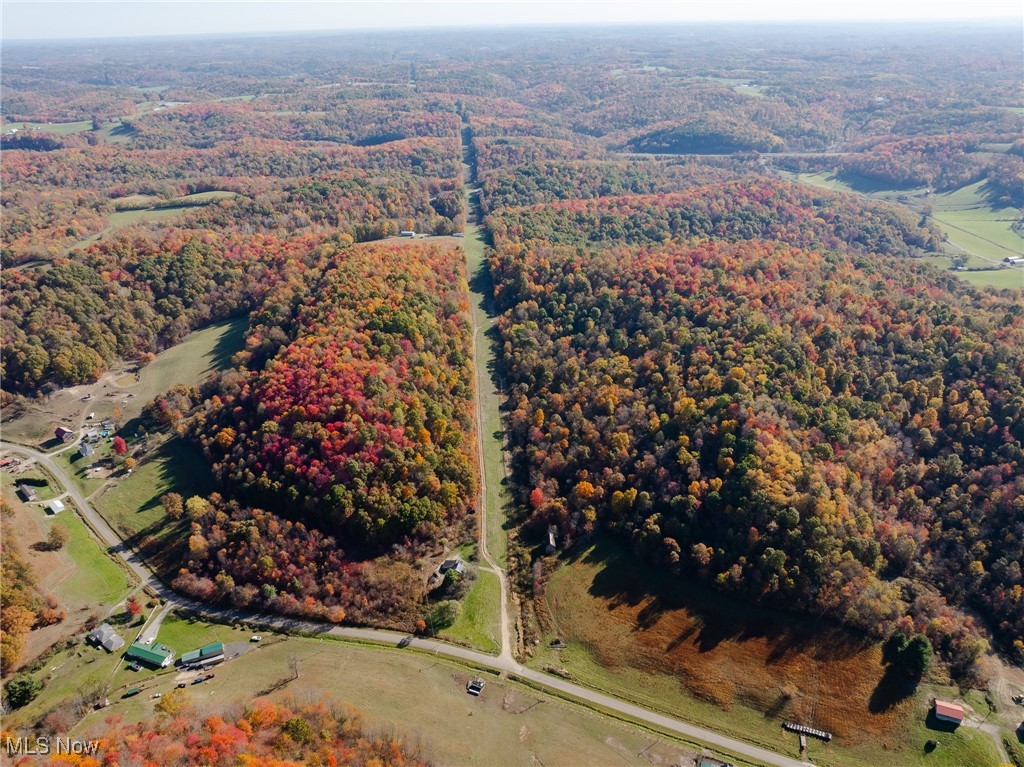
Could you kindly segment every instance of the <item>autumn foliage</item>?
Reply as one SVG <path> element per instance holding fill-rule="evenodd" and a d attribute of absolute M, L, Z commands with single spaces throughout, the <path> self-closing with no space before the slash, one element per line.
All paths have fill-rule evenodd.
<path fill-rule="evenodd" d="M 352 707 L 329 700 L 302 704 L 288 697 L 279 702 L 258 698 L 246 704 L 239 703 L 220 710 L 199 709 L 187 701 L 174 714 L 137 722 L 127 722 L 119 715 L 108 716 L 102 728 L 86 734 L 89 740 L 98 742 L 97 753 L 88 756 L 63 754 L 44 761 L 43 757 L 25 757 L 16 764 L 74 765 L 80 767 L 121 764 L 159 765 L 163 767 L 236 767 L 243 765 L 266 767 L 296 767 L 300 765 L 350 765 L 354 767 L 425 767 L 429 762 L 414 748 L 406 744 L 397 735 L 377 733 L 365 722 L 361 713 Z"/>
<path fill-rule="evenodd" d="M 1018 533 L 1022 499 L 1024 331 L 1020 297 L 983 295 L 949 277 L 941 281 L 898 262 L 860 256 L 848 249 L 820 253 L 757 240 L 736 244 L 706 242 L 650 248 L 585 249 L 508 245 L 491 262 L 503 315 L 499 323 L 511 399 L 510 426 L 529 514 L 525 523 L 541 530 L 554 523 L 569 539 L 602 528 L 627 537 L 636 552 L 678 573 L 703 577 L 721 588 L 826 613 L 877 636 L 902 628 L 927 633 L 936 646 L 963 668 L 984 647 L 951 605 L 968 604 L 985 610 L 1008 646 L 1024 627 L 1019 564 L 1024 540 Z M 1001 545 L 982 554 L 981 542 L 995 536 Z"/>
<path fill-rule="evenodd" d="M 410 538 L 423 538 L 463 517 L 476 484 L 470 438 L 472 431 L 470 344 L 463 254 L 457 249 L 389 243 L 341 249 L 307 284 L 288 343 L 259 370 L 249 370 L 236 396 L 225 395 L 197 429 L 218 473 L 246 498 L 287 516 L 298 516 L 320 529 L 335 533 L 344 548 L 373 551 Z"/>

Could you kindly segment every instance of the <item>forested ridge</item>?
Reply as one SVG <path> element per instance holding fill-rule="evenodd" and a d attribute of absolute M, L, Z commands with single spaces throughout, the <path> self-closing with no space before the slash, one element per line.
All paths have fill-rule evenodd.
<path fill-rule="evenodd" d="M 806 251 L 781 242 L 750 241 L 734 245 L 707 241 L 686 245 L 597 251 L 545 246 L 505 246 L 491 260 L 503 314 L 499 326 L 510 387 L 510 431 L 526 483 L 527 525 L 544 531 L 550 523 L 570 539 L 601 528 L 626 536 L 636 551 L 682 575 L 698 575 L 721 588 L 825 613 L 880 637 L 910 616 L 955 663 L 966 669 L 981 649 L 970 620 L 957 617 L 944 604 L 971 604 L 985 611 L 1011 645 L 1024 627 L 1020 590 L 1022 473 L 1024 340 L 1020 298 L 981 297 L 951 281 L 941 287 L 909 267 L 846 253 Z"/>
<path fill-rule="evenodd" d="M 225 390 L 198 428 L 220 474 L 281 509 L 301 510 L 322 529 L 350 532 L 355 540 L 370 546 L 390 545 L 426 527 L 448 524 L 465 513 L 475 482 L 468 435 L 474 428 L 470 404 L 472 391 L 465 274 L 462 252 L 453 248 L 415 248 L 400 244 L 354 247 L 338 252 L 306 287 L 288 341 L 262 368 L 243 378 L 236 393 Z"/>

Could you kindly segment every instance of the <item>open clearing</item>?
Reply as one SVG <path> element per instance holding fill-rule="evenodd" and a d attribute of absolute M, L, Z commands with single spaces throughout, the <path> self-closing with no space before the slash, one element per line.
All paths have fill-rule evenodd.
<path fill-rule="evenodd" d="M 108 216 L 108 225 L 97 233 L 70 246 L 67 250 L 84 249 L 120 229 L 137 223 L 149 223 L 170 220 L 186 212 L 191 209 L 236 196 L 232 192 L 212 191 L 175 198 L 167 203 L 158 204 L 160 199 L 135 194 L 129 203 L 124 203 L 125 198 L 113 201 L 120 208 Z M 124 208 L 125 204 L 132 205 L 143 204 L 148 201 L 151 207 L 136 207 Z"/>
<path fill-rule="evenodd" d="M 181 564 L 180 546 L 189 530 L 187 522 L 170 520 L 159 500 L 167 492 L 178 492 L 186 499 L 193 495 L 206 495 L 215 488 L 209 465 L 194 446 L 178 437 L 161 445 L 127 477 L 108 487 L 94 501 L 93 505 L 113 529 L 130 545 L 138 549 L 158 574 L 165 577 Z"/>
<path fill-rule="evenodd" d="M 57 598 L 75 604 L 93 604 L 99 606 L 99 612 L 105 613 L 124 598 L 132 586 L 126 571 L 108 555 L 100 543 L 93 537 L 85 524 L 73 510 L 69 510 L 51 519 L 48 525 L 59 524 L 67 528 L 71 534 L 65 550 L 74 563 L 74 574 L 56 589 Z"/>
<path fill-rule="evenodd" d="M 68 135 L 92 130 L 93 124 L 91 120 L 85 120 L 72 122 L 56 123 L 19 122 L 4 124 L 1 131 L 6 132 L 12 129 L 16 129 L 19 131 L 35 131 L 55 134 L 60 135 Z"/>
<path fill-rule="evenodd" d="M 438 633 L 441 638 L 492 653 L 497 653 L 500 649 L 500 590 L 497 576 L 489 570 L 477 567 L 477 576 L 462 601 L 458 620 L 450 628 Z"/>
<path fill-rule="evenodd" d="M 16 495 L 8 477 L 4 474 L 2 489 L 3 497 L 14 511 L 10 529 L 19 542 L 22 554 L 32 570 L 39 588 L 45 593 L 52 594 L 67 613 L 67 618 L 60 623 L 30 631 L 22 657 L 23 662 L 31 661 L 55 642 L 80 630 L 91 614 L 107 615 L 112 606 L 122 601 L 132 587 L 128 575 L 107 553 L 71 508 L 56 517 L 48 515 L 41 507 L 23 503 Z M 70 533 L 68 542 L 62 550 L 52 551 L 34 545 L 46 540 L 50 529 L 55 523 L 65 527 Z"/>
<path fill-rule="evenodd" d="M 486 688 L 478 699 L 466 694 L 465 683 L 477 674 L 426 654 L 401 652 L 316 639 L 288 638 L 264 634 L 264 641 L 243 656 L 215 667 L 215 679 L 186 688 L 190 699 L 199 707 L 251 701 L 262 694 L 277 699 L 290 694 L 301 701 L 311 694 L 349 703 L 364 713 L 374 728 L 393 730 L 411 742 L 420 744 L 430 759 L 440 764 L 495 766 L 496 762 L 507 765 L 655 765 L 687 764 L 694 754 L 689 750 L 630 727 L 485 674 Z M 110 708 L 90 714 L 73 733 L 86 734 L 113 713 L 121 714 L 129 721 L 152 715 L 156 701 L 150 695 L 173 690 L 178 676 L 172 672 L 159 675 L 143 672 L 131 679 L 144 690 L 139 696 L 123 700 L 112 694 Z M 289 661 L 298 659 L 299 678 L 294 680 Z M 114 680 L 121 684 L 121 671 Z"/>
<path fill-rule="evenodd" d="M 230 359 L 242 346 L 243 338 L 248 322 L 248 317 L 237 317 L 188 334 L 181 343 L 160 353 L 153 362 L 139 369 L 139 381 L 135 382 L 133 373 L 115 379 L 111 388 L 131 396 L 130 401 L 122 406 L 124 418 L 131 419 L 140 415 L 143 406 L 158 395 L 179 384 L 192 385 L 198 384 L 210 374 L 226 370 L 230 367 Z M 101 408 L 97 402 L 96 413 L 101 416 Z"/>
<path fill-rule="evenodd" d="M 147 402 L 177 384 L 198 384 L 209 374 L 229 368 L 231 356 L 241 348 L 243 336 L 247 326 L 247 317 L 236 317 L 191 333 L 179 344 L 158 354 L 156 360 L 139 370 L 139 381 L 135 381 L 134 362 L 114 367 L 96 383 L 71 387 L 60 390 L 43 399 L 30 401 L 22 412 L 3 424 L 4 440 L 45 449 L 55 447 L 54 430 L 60 424 L 77 430 L 86 414 L 95 412 L 97 422 L 110 418 L 124 423 L 138 416 Z M 115 418 L 115 408 L 120 412 L 120 418 Z"/>
<path fill-rule="evenodd" d="M 999 288 L 1024 288 L 1024 269 L 1001 269 L 994 262 L 1001 262 L 1004 258 L 1024 255 L 1024 238 L 1011 228 L 1021 216 L 1021 211 L 1012 207 L 994 208 L 985 197 L 984 182 L 978 182 L 947 193 L 926 195 L 924 189 L 891 189 L 872 182 L 857 183 L 840 179 L 830 172 L 814 173 L 781 173 L 783 177 L 834 191 L 860 194 L 878 200 L 904 206 L 919 214 L 928 206 L 932 207 L 931 220 L 945 233 L 951 245 L 950 253 L 962 249 L 971 253 L 966 265 L 967 271 L 957 272 L 957 276 L 979 286 L 988 285 Z M 951 262 L 947 255 L 923 259 L 943 268 L 951 268 Z"/>
<path fill-rule="evenodd" d="M 921 748 L 935 733 L 924 726 L 927 700 L 882 668 L 880 648 L 829 623 L 750 606 L 696 587 L 674 583 L 665 574 L 634 562 L 626 552 L 607 541 L 581 552 L 552 573 L 543 602 L 552 626 L 530 666 L 566 668 L 576 680 L 644 705 L 794 757 L 798 756 L 796 737 L 782 732 L 781 722 L 791 720 L 833 732 L 838 737 L 828 746 L 812 740 L 810 756 L 819 765 L 871 765 L 891 761 L 898 752 L 901 764 L 994 765 L 999 763 L 990 736 L 962 727 L 958 733 L 941 733 L 942 748 L 925 757 Z M 568 645 L 564 650 L 550 649 L 549 643 L 557 637 Z"/>
<path fill-rule="evenodd" d="M 248 642 L 253 632 L 219 623 L 213 623 L 173 611 L 162 622 L 157 638 L 159 642 L 175 650 L 177 658 L 184 653 L 216 641 L 227 643 Z"/>
<path fill-rule="evenodd" d="M 486 541 L 489 553 L 501 567 L 506 565 L 507 535 L 504 525 L 508 497 L 505 491 L 505 474 L 503 444 L 503 429 L 500 412 L 501 396 L 494 381 L 494 356 L 492 334 L 494 320 L 488 313 L 489 297 L 492 293 L 489 275 L 485 267 L 485 243 L 482 231 L 474 225 L 468 224 L 465 238 L 461 241 L 466 252 L 470 285 L 470 303 L 479 331 L 475 340 L 475 354 L 479 364 L 484 364 L 490 375 L 481 376 L 484 382 L 479 393 L 481 399 L 482 421 L 478 426 L 483 444 L 484 464 L 481 468 L 485 475 L 486 487 L 485 503 L 490 512 L 487 519 Z"/>

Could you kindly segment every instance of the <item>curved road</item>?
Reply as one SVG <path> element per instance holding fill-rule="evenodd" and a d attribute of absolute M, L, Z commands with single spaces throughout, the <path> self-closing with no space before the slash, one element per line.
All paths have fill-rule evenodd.
<path fill-rule="evenodd" d="M 496 571 L 502 584 L 502 651 L 498 657 L 433 639 L 414 637 L 408 645 L 424 651 L 443 655 L 502 673 L 513 675 L 534 684 L 696 741 L 716 746 L 761 763 L 778 767 L 809 767 L 809 763 L 799 761 L 632 704 L 559 678 L 523 666 L 513 658 L 510 647 L 505 574 L 487 554 L 484 542 L 480 548 L 484 558 Z M 25 447 L 0 442 L 0 451 L 13 453 L 34 459 L 60 483 L 83 517 L 99 537 L 142 583 L 170 605 L 181 607 L 206 617 L 231 622 L 241 621 L 283 631 L 299 631 L 361 641 L 396 645 L 408 635 L 394 631 L 340 626 L 271 615 L 252 613 L 195 602 L 172 591 L 152 573 L 138 553 L 128 547 L 91 505 L 61 468 L 52 461 L 50 455 Z M 483 511 L 481 507 L 481 536 L 483 540 Z"/>
<path fill-rule="evenodd" d="M 716 746 L 762 763 L 779 767 L 808 767 L 809 763 L 790 758 L 632 704 L 559 678 L 522 666 L 511 655 L 504 574 L 487 555 L 486 560 L 498 571 L 502 586 L 502 653 L 498 657 L 433 639 L 414 637 L 409 646 L 464 661 L 502 673 L 514 675 L 543 688 L 547 688 L 690 739 Z M 172 591 L 151 572 L 137 552 L 129 548 L 91 505 L 61 468 L 52 461 L 50 455 L 23 446 L 0 443 L 0 450 L 35 459 L 61 484 L 84 518 L 100 538 L 128 567 L 145 586 L 151 589 L 167 602 L 207 617 L 232 622 L 242 621 L 274 629 L 323 634 L 347 639 L 396 645 L 408 635 L 394 631 L 340 626 L 236 610 L 195 602 Z"/>

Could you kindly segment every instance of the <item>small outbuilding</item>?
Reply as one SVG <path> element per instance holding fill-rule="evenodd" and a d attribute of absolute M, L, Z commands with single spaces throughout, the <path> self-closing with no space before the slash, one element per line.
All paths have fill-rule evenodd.
<path fill-rule="evenodd" d="M 449 570 L 453 570 L 460 575 L 465 575 L 465 564 L 462 560 L 453 558 L 444 561 L 440 566 L 439 571 L 442 575 L 446 574 Z"/>
<path fill-rule="evenodd" d="M 183 654 L 180 659 L 180 665 L 195 665 L 204 666 L 213 665 L 222 662 L 225 658 L 225 650 L 223 642 L 218 641 L 192 651 Z"/>
<path fill-rule="evenodd" d="M 114 652 L 124 646 L 125 642 L 113 629 L 109 624 L 104 623 L 96 628 L 87 635 L 88 640 L 94 644 L 103 648 L 110 652 Z"/>
<path fill-rule="evenodd" d="M 965 718 L 965 713 L 963 707 L 958 704 L 937 700 L 934 701 L 934 710 L 936 718 L 942 721 L 956 724 L 957 725 L 961 724 Z"/>
<path fill-rule="evenodd" d="M 24 484 L 20 484 L 18 487 L 18 493 L 20 494 L 24 501 L 29 502 L 37 500 L 38 495 L 34 487 Z"/>
<path fill-rule="evenodd" d="M 60 500 L 54 499 L 47 504 L 47 507 L 50 513 L 54 515 L 58 514 L 64 511 L 66 507 Z"/>
<path fill-rule="evenodd" d="M 74 439 L 75 433 L 71 430 L 64 427 L 57 427 L 54 432 L 57 439 L 64 443 L 68 443 Z"/>

